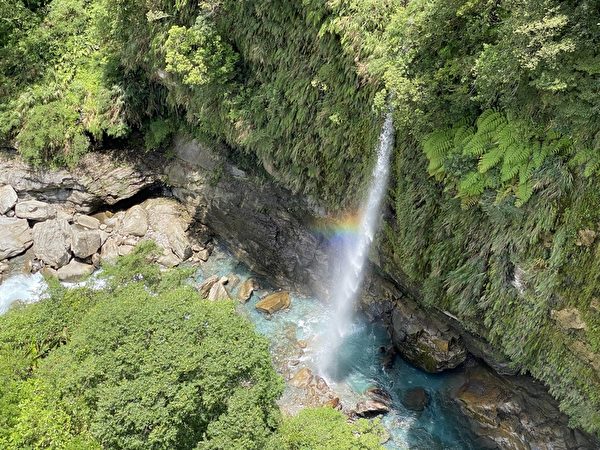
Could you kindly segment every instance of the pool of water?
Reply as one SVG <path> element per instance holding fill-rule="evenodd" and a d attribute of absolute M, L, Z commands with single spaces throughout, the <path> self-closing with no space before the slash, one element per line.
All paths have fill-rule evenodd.
<path fill-rule="evenodd" d="M 428 374 L 413 367 L 399 358 L 395 359 L 393 367 L 387 370 L 382 366 L 380 348 L 390 344 L 386 331 L 381 327 L 358 318 L 354 323 L 338 352 L 335 376 L 325 376 L 325 381 L 340 399 L 345 411 L 351 410 L 360 401 L 365 399 L 365 390 L 376 385 L 389 393 L 393 401 L 392 411 L 383 417 L 382 421 L 391 438 L 385 445 L 388 449 L 451 450 L 474 450 L 480 448 L 466 421 L 450 398 L 450 392 L 460 380 L 460 375 L 456 373 L 437 375 Z M 248 317 L 255 325 L 258 331 L 269 339 L 276 368 L 287 380 L 305 366 L 317 374 L 318 362 L 321 357 L 319 342 L 330 316 L 330 309 L 322 301 L 292 293 L 292 303 L 290 308 L 268 316 L 256 310 L 255 306 L 260 297 L 276 288 L 254 275 L 222 249 L 216 251 L 198 272 L 197 282 L 212 275 L 227 276 L 235 275 L 241 282 L 229 287 L 231 294 L 235 297 L 242 281 L 251 276 L 258 280 L 262 289 L 255 293 L 247 303 L 240 305 L 240 312 Z M 311 405 L 303 396 L 303 392 L 286 382 L 286 390 L 279 404 L 285 412 L 293 413 L 302 407 Z M 404 407 L 401 400 L 408 390 L 419 386 L 425 389 L 430 399 L 428 406 L 421 412 L 412 411 Z"/>

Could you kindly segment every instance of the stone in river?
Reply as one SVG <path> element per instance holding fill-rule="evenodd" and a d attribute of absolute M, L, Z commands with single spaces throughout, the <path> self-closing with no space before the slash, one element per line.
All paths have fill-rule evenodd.
<path fill-rule="evenodd" d="M 207 298 L 210 291 L 213 285 L 219 281 L 219 277 L 216 275 L 212 275 L 206 279 L 199 285 L 197 289 L 199 293 L 202 298 Z"/>
<path fill-rule="evenodd" d="M 212 301 L 221 300 L 230 300 L 231 298 L 225 286 L 228 281 L 228 277 L 221 277 L 218 281 L 211 286 L 208 296 L 208 300 Z"/>
<path fill-rule="evenodd" d="M 258 288 L 258 284 L 256 282 L 253 278 L 249 278 L 243 282 L 239 290 L 238 295 L 238 299 L 244 303 L 248 301 L 254 291 Z"/>
<path fill-rule="evenodd" d="M 290 384 L 295 387 L 302 388 L 308 387 L 313 380 L 314 377 L 311 370 L 308 368 L 304 367 L 295 374 L 290 381 Z"/>
<path fill-rule="evenodd" d="M 14 218 L 0 217 L 0 261 L 20 254 L 26 251 L 32 245 L 33 241 L 32 235 L 27 220 Z"/>
<path fill-rule="evenodd" d="M 271 314 L 280 310 L 285 309 L 290 307 L 291 301 L 289 292 L 285 291 L 281 291 L 268 295 L 259 301 L 255 306 L 259 311 Z"/>
<path fill-rule="evenodd" d="M 402 404 L 408 409 L 414 411 L 422 411 L 426 408 L 429 403 L 429 396 L 425 390 L 421 387 L 416 387 L 408 390 L 404 395 L 402 399 Z"/>
<path fill-rule="evenodd" d="M 389 412 L 390 408 L 385 404 L 381 402 L 373 400 L 368 400 L 360 402 L 356 405 L 355 411 L 356 415 L 362 417 L 369 418 L 384 414 Z"/>
<path fill-rule="evenodd" d="M 0 188 L 0 214 L 5 214 L 12 209 L 15 205 L 18 199 L 17 195 L 14 189 L 9 185 L 5 185 Z"/>

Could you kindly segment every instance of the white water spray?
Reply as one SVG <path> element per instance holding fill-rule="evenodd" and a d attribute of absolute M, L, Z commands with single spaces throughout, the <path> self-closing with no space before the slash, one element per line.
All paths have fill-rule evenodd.
<path fill-rule="evenodd" d="M 319 362 L 319 367 L 321 374 L 326 376 L 330 374 L 338 352 L 343 342 L 344 338 L 352 328 L 354 305 L 360 290 L 363 281 L 365 264 L 368 258 L 370 248 L 379 225 L 381 204 L 387 189 L 389 174 L 390 155 L 393 147 L 394 130 L 391 111 L 386 116 L 379 139 L 376 164 L 373 169 L 371 183 L 368 195 L 361 207 L 360 214 L 360 225 L 356 236 L 343 244 L 336 254 L 334 260 L 337 264 L 338 270 L 333 285 L 335 289 L 330 298 L 333 309 L 332 316 L 324 336 L 322 347 L 323 352 Z"/>

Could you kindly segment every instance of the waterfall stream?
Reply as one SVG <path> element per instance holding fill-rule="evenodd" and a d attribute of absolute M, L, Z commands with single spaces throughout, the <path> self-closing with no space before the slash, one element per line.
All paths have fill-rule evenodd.
<path fill-rule="evenodd" d="M 335 249 L 332 258 L 335 268 L 334 282 L 335 290 L 331 293 L 332 316 L 328 322 L 327 329 L 324 334 L 322 352 L 319 363 L 319 371 L 325 377 L 335 377 L 337 353 L 345 338 L 352 329 L 354 306 L 363 281 L 365 264 L 380 221 L 382 202 L 387 190 L 389 174 L 390 157 L 394 141 L 394 130 L 391 112 L 388 112 L 381 130 L 377 152 L 377 160 L 372 172 L 369 190 L 360 210 L 358 225 L 355 232 L 346 236 Z"/>

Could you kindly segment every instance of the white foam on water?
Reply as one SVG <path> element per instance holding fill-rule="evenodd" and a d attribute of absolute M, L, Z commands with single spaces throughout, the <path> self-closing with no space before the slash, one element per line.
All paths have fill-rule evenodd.
<path fill-rule="evenodd" d="M 0 314 L 4 314 L 10 307 L 14 303 L 18 301 L 25 303 L 32 303 L 46 297 L 47 284 L 40 272 L 35 274 L 22 274 L 14 275 L 3 281 L 0 285 Z"/>

